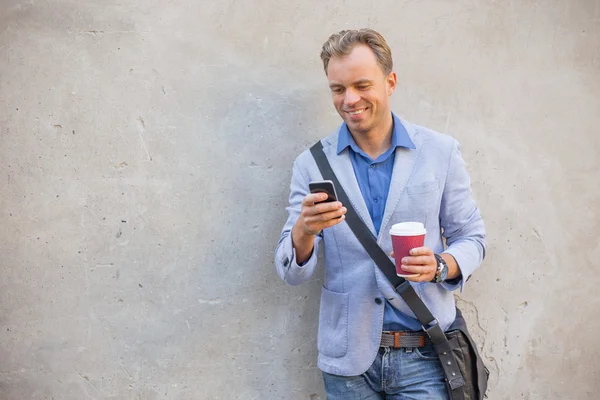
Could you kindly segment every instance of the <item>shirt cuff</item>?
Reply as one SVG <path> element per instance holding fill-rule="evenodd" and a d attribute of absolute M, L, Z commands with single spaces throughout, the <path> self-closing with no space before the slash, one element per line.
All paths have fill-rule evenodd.
<path fill-rule="evenodd" d="M 314 251 L 314 247 L 308 259 L 300 263 L 297 263 L 296 252 L 295 248 L 292 247 L 292 266 L 294 266 L 298 268 L 302 268 L 306 266 L 311 260 L 313 257 Z"/>
<path fill-rule="evenodd" d="M 465 280 L 465 275 L 456 256 L 452 251 L 447 251 L 451 249 L 448 249 L 441 254 L 450 254 L 454 259 L 460 272 L 460 276 L 456 278 L 448 279 L 441 283 L 442 287 L 448 291 L 454 291 L 460 288 L 461 294 L 464 289 Z M 468 281 L 469 276 L 466 277 Z"/>
<path fill-rule="evenodd" d="M 453 291 L 459 288 L 460 288 L 462 293 L 463 287 L 463 280 L 462 276 L 457 278 L 451 279 L 449 279 L 441 283 L 442 287 L 449 291 Z"/>
<path fill-rule="evenodd" d="M 309 279 L 313 272 L 317 264 L 320 238 L 317 236 L 314 243 L 313 251 L 309 259 L 299 265 L 296 258 L 296 251 L 292 244 L 291 237 L 289 236 L 284 239 L 285 241 L 278 250 L 278 257 L 277 266 L 281 278 L 287 283 L 293 286 L 296 286 Z"/>

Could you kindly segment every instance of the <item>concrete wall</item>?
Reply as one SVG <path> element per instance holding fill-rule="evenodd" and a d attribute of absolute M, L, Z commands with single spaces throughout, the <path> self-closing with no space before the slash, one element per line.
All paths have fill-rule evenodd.
<path fill-rule="evenodd" d="M 599 282 L 600 58 L 600 2 L 592 0 L 552 1 L 363 1 L 301 2 L 281 1 L 1 0 L 0 15 L 0 399 L 325 399 L 316 365 L 316 330 L 321 274 L 299 287 L 286 287 L 275 274 L 271 256 L 285 218 L 291 162 L 300 151 L 335 128 L 339 122 L 330 100 L 318 53 L 329 34 L 340 29 L 367 26 L 382 31 L 393 49 L 400 86 L 393 99 L 394 110 L 404 118 L 451 134 L 460 139 L 489 235 L 488 259 L 459 299 L 492 372 L 489 399 L 593 399 L 600 390 Z"/>

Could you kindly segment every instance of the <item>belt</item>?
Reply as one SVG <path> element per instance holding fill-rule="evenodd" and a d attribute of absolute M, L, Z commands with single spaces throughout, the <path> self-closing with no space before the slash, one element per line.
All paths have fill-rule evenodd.
<path fill-rule="evenodd" d="M 427 344 L 432 342 L 426 333 L 399 331 L 383 331 L 381 337 L 381 342 L 380 347 L 390 347 L 395 349 L 404 348 L 410 348 L 423 347 Z"/>

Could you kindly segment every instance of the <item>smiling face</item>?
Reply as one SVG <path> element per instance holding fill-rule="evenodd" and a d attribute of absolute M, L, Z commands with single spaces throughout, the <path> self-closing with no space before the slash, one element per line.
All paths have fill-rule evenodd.
<path fill-rule="evenodd" d="M 376 56 L 368 46 L 360 44 L 354 47 L 348 55 L 341 57 L 331 57 L 327 69 L 327 74 L 332 95 L 334 106 L 352 133 L 367 135 L 385 128 L 387 121 L 391 121 L 390 98 L 396 87 L 396 76 L 393 71 L 386 75 L 377 62 Z"/>

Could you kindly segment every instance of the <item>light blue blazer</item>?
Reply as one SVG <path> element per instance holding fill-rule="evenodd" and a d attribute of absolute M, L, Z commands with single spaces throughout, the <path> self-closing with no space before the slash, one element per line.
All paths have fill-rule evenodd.
<path fill-rule="evenodd" d="M 384 314 L 384 298 L 405 315 L 415 316 L 384 276 L 352 233 L 345 221 L 321 232 L 316 238 L 312 256 L 302 267 L 297 264 L 290 233 L 301 211 L 302 200 L 309 192 L 309 182 L 323 179 L 309 150 L 305 150 L 294 162 L 291 182 L 288 212 L 289 216 L 284 226 L 275 254 L 276 269 L 280 277 L 290 285 L 297 285 L 309 279 L 314 272 L 320 247 L 324 248 L 325 278 L 321 296 L 318 335 L 318 367 L 329 374 L 350 376 L 362 374 L 370 367 L 376 356 L 380 343 Z M 467 279 L 480 265 L 485 255 L 485 233 L 483 221 L 471 193 L 470 180 L 456 139 L 401 120 L 416 148 L 397 147 L 389 192 L 377 242 L 388 255 L 392 249 L 389 231 L 393 224 L 405 221 L 419 221 L 424 223 L 427 231 L 425 244 L 437 253 L 445 252 L 452 254 L 458 263 L 463 279 L 457 284 L 412 283 L 413 287 L 446 331 L 455 319 L 455 304 L 452 290 L 463 286 Z M 337 156 L 338 131 L 323 139 L 323 150 L 354 208 L 375 236 L 375 230 L 355 177 L 347 148 Z M 448 247 L 444 250 L 443 235 Z"/>

